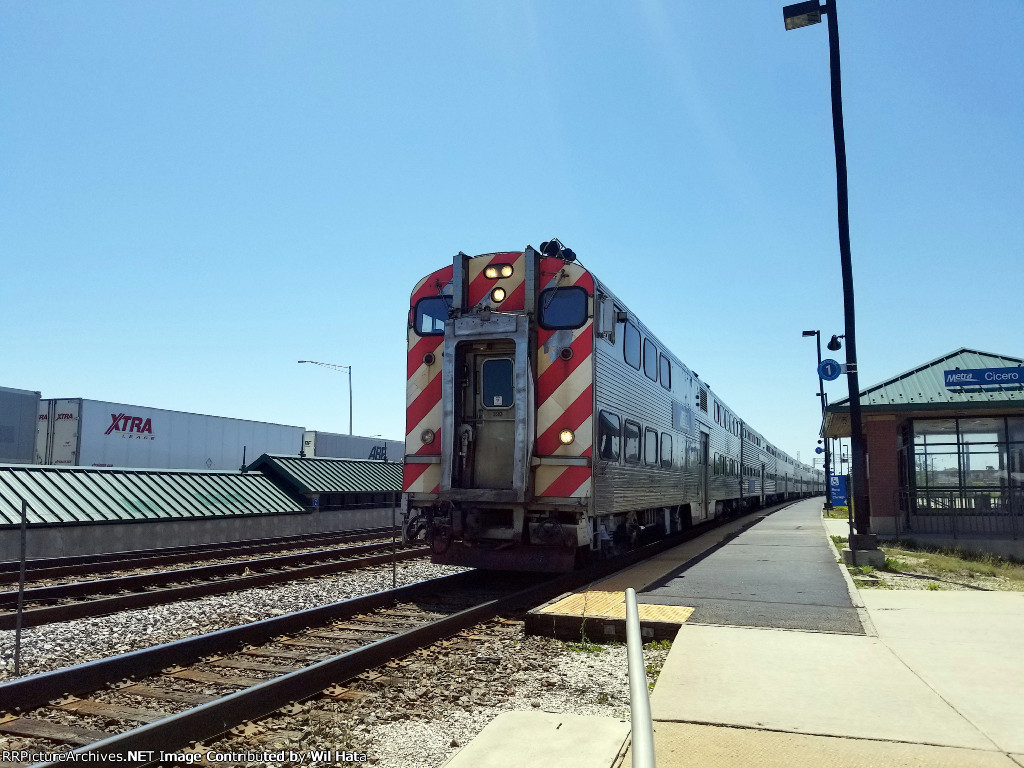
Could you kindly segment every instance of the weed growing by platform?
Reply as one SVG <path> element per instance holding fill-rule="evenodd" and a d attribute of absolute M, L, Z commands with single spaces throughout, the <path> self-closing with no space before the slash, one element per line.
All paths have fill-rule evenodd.
<path fill-rule="evenodd" d="M 1004 558 L 989 554 L 949 548 L 924 547 L 908 540 L 894 540 L 885 544 L 882 548 L 886 555 L 884 568 L 876 569 L 870 566 L 847 566 L 856 584 L 861 587 L 899 589 L 1007 591 L 1024 591 L 1024 564 L 1012 558 Z M 847 546 L 847 537 L 830 536 L 838 550 Z"/>

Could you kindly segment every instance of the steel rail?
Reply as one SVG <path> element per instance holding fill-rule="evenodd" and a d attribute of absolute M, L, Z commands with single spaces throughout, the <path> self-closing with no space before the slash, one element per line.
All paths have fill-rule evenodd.
<path fill-rule="evenodd" d="M 77 694 L 101 689 L 109 683 L 128 678 L 139 678 L 158 673 L 167 667 L 191 663 L 205 656 L 223 653 L 338 619 L 343 619 L 398 602 L 412 600 L 429 591 L 461 588 L 465 582 L 480 578 L 478 574 L 470 571 L 446 576 L 372 594 L 178 640 L 72 666 L 35 674 L 0 684 L 0 710 L 25 712 L 68 694 Z"/>
<path fill-rule="evenodd" d="M 99 570 L 128 566 L 159 565 L 179 562 L 198 556 L 211 559 L 226 556 L 264 553 L 286 548 L 339 543 L 386 536 L 393 530 L 389 527 L 380 527 L 370 529 L 245 540 L 237 542 L 224 542 L 176 547 L 136 550 L 64 557 L 31 559 L 25 562 L 28 572 L 36 578 L 46 578 L 92 572 Z M 19 561 L 2 561 L 0 565 L 0 584 L 16 582 L 20 565 Z"/>
<path fill-rule="evenodd" d="M 231 578 L 220 578 L 214 581 L 161 588 L 73 603 L 22 610 L 22 627 L 29 627 L 94 616 L 217 594 L 222 594 L 265 585 L 325 575 L 367 566 L 386 564 L 395 560 L 401 561 L 423 557 L 429 554 L 429 548 L 424 547 L 392 554 L 390 545 L 378 545 L 378 549 L 388 551 L 372 555 L 358 555 L 353 558 L 312 565 Z M 0 630 L 13 628 L 18 614 L 14 611 L 0 614 Z M 34 590 L 26 590 L 26 599 L 31 599 L 28 593 Z M 187 575 L 187 570 L 173 572 Z M 182 575 L 178 582 L 190 577 Z"/>
<path fill-rule="evenodd" d="M 146 573 L 27 588 L 25 592 L 26 601 L 40 602 L 117 592 L 127 589 L 142 589 L 208 578 L 216 578 L 266 569 L 285 568 L 355 555 L 361 555 L 391 549 L 391 541 L 378 543 L 260 558 Z M 14 603 L 16 592 L 4 591 L 0 593 L 0 608 L 8 607 Z"/>
<path fill-rule="evenodd" d="M 497 599 L 492 599 L 422 627 L 409 630 L 331 658 L 160 720 L 75 750 L 76 755 L 116 755 L 120 765 L 147 765 L 156 759 L 137 761 L 125 760 L 131 752 L 156 754 L 221 735 L 240 723 L 268 715 L 288 704 L 314 696 L 333 683 L 346 680 L 495 616 L 533 602 L 541 601 L 578 583 L 579 574 L 568 574 Z M 38 764 L 46 767 L 61 762 Z"/>

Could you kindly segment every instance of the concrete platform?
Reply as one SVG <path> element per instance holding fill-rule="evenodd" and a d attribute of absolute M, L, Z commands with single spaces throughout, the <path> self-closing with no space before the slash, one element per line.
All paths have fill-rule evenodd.
<path fill-rule="evenodd" d="M 663 582 L 688 564 L 692 564 L 718 550 L 739 535 L 762 520 L 764 514 L 733 521 L 636 565 L 593 583 L 575 592 L 564 594 L 529 612 L 526 618 L 526 630 L 531 633 L 567 640 L 577 640 L 584 635 L 594 641 L 625 641 L 625 589 L 631 587 L 638 593 L 638 611 L 645 641 L 672 639 L 683 622 L 689 618 L 694 609 L 675 600 L 662 600 L 649 603 L 643 591 L 656 583 Z"/>
<path fill-rule="evenodd" d="M 542 712 L 513 711 L 500 714 L 478 736 L 444 765 L 448 768 L 521 768 L 525 766 L 557 766 L 561 768 L 613 768 L 623 752 L 630 732 L 629 722 L 593 716 L 564 715 Z"/>

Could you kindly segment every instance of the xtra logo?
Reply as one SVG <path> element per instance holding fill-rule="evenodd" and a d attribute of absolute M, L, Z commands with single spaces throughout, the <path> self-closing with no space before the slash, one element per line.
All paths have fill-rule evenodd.
<path fill-rule="evenodd" d="M 151 419 L 147 418 L 144 420 L 140 417 L 132 417 L 125 414 L 111 414 L 112 422 L 104 434 L 109 435 L 114 432 L 123 433 L 127 433 L 152 434 L 152 428 Z"/>

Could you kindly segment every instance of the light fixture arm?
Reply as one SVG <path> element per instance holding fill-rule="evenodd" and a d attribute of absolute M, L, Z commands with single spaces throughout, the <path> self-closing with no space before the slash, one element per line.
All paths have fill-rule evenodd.
<path fill-rule="evenodd" d="M 307 360 L 298 360 L 299 364 L 307 363 L 316 365 L 330 369 L 340 371 L 347 371 L 348 375 L 349 405 L 349 435 L 353 435 L 353 407 L 352 384 L 352 367 L 350 366 Z"/>

